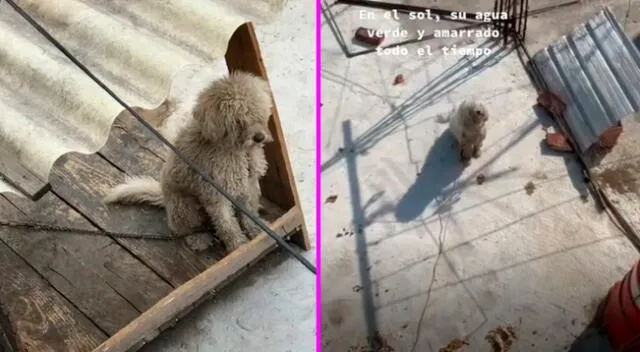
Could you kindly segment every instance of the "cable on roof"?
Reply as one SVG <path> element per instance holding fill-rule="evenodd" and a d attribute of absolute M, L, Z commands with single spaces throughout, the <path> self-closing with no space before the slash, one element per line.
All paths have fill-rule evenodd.
<path fill-rule="evenodd" d="M 312 264 L 265 224 L 254 214 L 217 184 L 212 177 L 207 174 L 197 165 L 186 157 L 170 142 L 156 130 L 133 109 L 110 89 L 85 66 L 33 18 L 12 0 L 5 0 L 9 5 L 34 28 L 59 50 L 98 85 L 132 115 L 136 118 L 136 120 L 156 136 L 159 140 L 173 151 L 177 156 L 228 200 L 238 209 L 248 217 L 256 224 L 281 247 L 301 263 L 315 275 L 317 268 Z"/>

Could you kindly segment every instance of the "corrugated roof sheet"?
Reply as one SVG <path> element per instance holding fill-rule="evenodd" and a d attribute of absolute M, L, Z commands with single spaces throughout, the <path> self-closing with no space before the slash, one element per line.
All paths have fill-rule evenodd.
<path fill-rule="evenodd" d="M 132 106 L 154 108 L 167 97 L 175 77 L 186 70 L 193 76 L 205 71 L 209 76 L 213 65 L 225 66 L 223 57 L 230 37 L 238 26 L 248 21 L 260 24 L 276 18 L 286 0 L 54 0 L 18 0 L 18 4 L 34 18 L 117 94 Z M 106 141 L 113 121 L 123 109 L 24 20 L 5 2 L 0 2 L 0 141 L 0 147 L 18 156 L 21 164 L 46 180 L 53 163 L 63 154 L 73 151 L 88 153 L 97 152 Z M 0 180 L 0 192 L 16 190 Z"/>
<path fill-rule="evenodd" d="M 581 151 L 585 151 L 595 142 L 606 129 L 617 124 L 622 118 L 640 111 L 640 54 L 632 42 L 626 35 L 609 8 L 606 8 L 585 24 L 578 27 L 569 35 L 563 37 L 534 55 L 532 60 L 538 67 L 550 90 L 562 98 L 567 105 L 565 118 L 573 136 Z"/>

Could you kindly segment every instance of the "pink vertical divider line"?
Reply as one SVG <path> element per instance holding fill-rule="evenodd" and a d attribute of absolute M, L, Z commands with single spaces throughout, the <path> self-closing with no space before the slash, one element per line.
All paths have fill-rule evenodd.
<path fill-rule="evenodd" d="M 321 311 L 322 303 L 321 299 L 322 293 L 321 288 L 322 274 L 321 262 L 322 258 L 321 253 L 321 210 L 322 206 L 321 195 L 321 0 L 316 0 L 316 269 L 317 267 L 316 279 L 316 351 L 320 352 L 322 348 L 322 342 L 321 338 L 322 328 Z"/>

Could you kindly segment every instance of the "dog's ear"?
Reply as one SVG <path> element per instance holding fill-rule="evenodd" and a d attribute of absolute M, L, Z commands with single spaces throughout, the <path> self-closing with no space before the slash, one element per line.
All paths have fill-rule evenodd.
<path fill-rule="evenodd" d="M 215 100 L 204 94 L 199 97 L 199 98 L 193 110 L 193 118 L 199 124 L 203 137 L 212 140 L 217 140 L 222 138 L 224 134 L 224 128 L 220 128 L 223 126 L 218 126 L 221 122 L 218 116 L 218 111 Z"/>
<path fill-rule="evenodd" d="M 264 79 L 260 77 L 258 77 L 258 86 L 261 91 L 266 95 L 264 96 L 269 98 L 269 104 L 271 105 L 271 99 L 272 94 L 270 86 L 268 82 Z"/>
<path fill-rule="evenodd" d="M 272 92 L 268 82 L 264 79 L 258 76 L 255 84 L 258 91 L 256 95 L 256 103 L 258 104 L 260 113 L 264 115 L 265 118 L 270 118 L 272 114 L 273 102 Z"/>
<path fill-rule="evenodd" d="M 216 103 L 215 107 L 218 117 L 219 121 L 229 122 L 233 121 L 236 117 L 245 116 L 248 114 L 249 110 L 247 103 L 244 99 L 236 99 L 233 97 L 221 97 Z"/>

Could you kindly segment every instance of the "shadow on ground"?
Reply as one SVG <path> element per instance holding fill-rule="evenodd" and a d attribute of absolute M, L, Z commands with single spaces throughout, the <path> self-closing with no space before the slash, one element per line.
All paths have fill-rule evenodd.
<path fill-rule="evenodd" d="M 459 159 L 459 155 L 455 138 L 448 129 L 438 137 L 426 156 L 425 161 L 415 182 L 400 200 L 395 209 L 395 217 L 400 222 L 409 222 L 420 216 L 429 205 L 433 201 L 437 199 L 439 204 L 445 204 L 449 205 L 455 202 L 455 196 L 456 192 L 455 181 L 459 178 L 465 168 Z"/>

